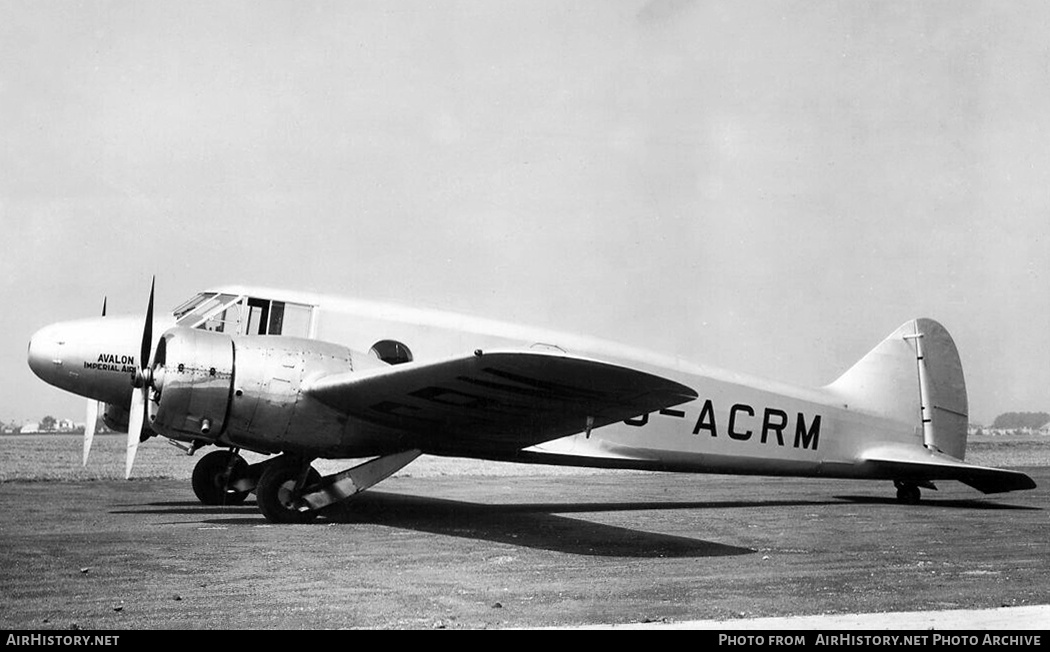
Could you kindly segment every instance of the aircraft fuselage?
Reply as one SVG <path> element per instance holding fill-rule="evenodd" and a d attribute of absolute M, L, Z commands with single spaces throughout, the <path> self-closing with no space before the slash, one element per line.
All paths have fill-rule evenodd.
<path fill-rule="evenodd" d="M 808 388 L 746 376 L 600 340 L 432 310 L 258 288 L 228 287 L 198 295 L 142 332 L 140 317 L 106 317 L 53 324 L 33 335 L 28 362 L 37 375 L 54 386 L 109 405 L 116 414 L 133 412 L 132 429 L 144 423 L 142 434 L 269 454 L 283 453 L 308 459 L 380 457 L 384 473 L 421 453 L 534 463 L 689 472 L 894 479 L 905 493 L 934 479 L 958 479 L 989 493 L 1035 486 L 1024 474 L 964 464 L 967 401 L 958 354 L 948 332 L 933 320 L 919 319 L 905 323 L 831 385 Z M 277 487 L 294 480 L 274 471 L 267 501 L 273 518 L 284 518 Z M 378 481 L 374 468 L 342 486 Z M 513 369 L 487 367 L 487 353 Z M 129 436 L 128 474 L 138 438 Z M 624 406 L 657 405 L 635 413 Z"/>

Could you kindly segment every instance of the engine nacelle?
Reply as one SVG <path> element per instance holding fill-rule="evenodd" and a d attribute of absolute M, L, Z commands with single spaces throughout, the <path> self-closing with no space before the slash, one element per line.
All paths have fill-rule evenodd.
<path fill-rule="evenodd" d="M 346 447 L 346 417 L 302 392 L 307 382 L 322 376 L 386 364 L 342 346 L 313 340 L 279 336 L 236 336 L 194 329 L 174 328 L 164 334 L 155 353 L 153 372 L 154 401 L 150 403 L 150 423 L 155 431 L 172 438 L 205 440 L 267 453 L 273 453 L 291 450 L 323 456 Z"/>
<path fill-rule="evenodd" d="M 109 429 L 119 432 L 126 432 L 129 425 L 129 411 L 126 407 L 112 403 L 105 403 L 102 412 L 102 420 Z"/>
<path fill-rule="evenodd" d="M 129 427 L 130 417 L 130 413 L 128 408 L 124 406 L 112 403 L 104 403 L 102 410 L 102 419 L 107 428 L 116 432 L 127 432 Z M 139 434 L 141 442 L 156 434 L 144 423 L 142 429 Z"/>

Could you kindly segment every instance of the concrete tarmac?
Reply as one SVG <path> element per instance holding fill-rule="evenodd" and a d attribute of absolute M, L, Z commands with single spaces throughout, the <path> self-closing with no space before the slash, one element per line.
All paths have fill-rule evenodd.
<path fill-rule="evenodd" d="M 269 525 L 252 502 L 236 507 L 200 506 L 185 480 L 46 482 L 11 481 L 0 485 L 0 627 L 9 629 L 310 628 L 441 629 L 621 626 L 771 628 L 806 627 L 925 628 L 1044 628 L 1050 597 L 1050 467 L 1024 468 L 1040 486 L 1036 490 L 987 496 L 958 483 L 945 483 L 917 506 L 898 505 L 890 482 L 877 482 L 604 471 L 578 475 L 394 477 L 307 525 Z M 970 610 L 995 610 L 996 620 L 938 618 Z M 923 620 L 904 620 L 894 612 L 925 613 Z M 821 616 L 840 620 L 796 620 Z"/>

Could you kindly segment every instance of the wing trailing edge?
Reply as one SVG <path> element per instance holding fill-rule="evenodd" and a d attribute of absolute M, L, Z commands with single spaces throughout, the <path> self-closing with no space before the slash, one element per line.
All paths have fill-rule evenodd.
<path fill-rule="evenodd" d="M 436 362 L 414 363 L 327 376 L 311 382 L 304 392 L 325 404 L 355 418 L 425 438 L 424 447 L 433 450 L 498 450 L 518 449 L 600 427 L 695 399 L 698 393 L 681 383 L 636 369 L 560 353 L 529 351 L 478 352 Z"/>

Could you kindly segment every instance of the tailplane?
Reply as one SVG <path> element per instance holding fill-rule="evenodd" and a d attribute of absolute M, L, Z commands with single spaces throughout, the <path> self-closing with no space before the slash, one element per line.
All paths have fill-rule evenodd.
<path fill-rule="evenodd" d="M 842 398 L 850 407 L 902 422 L 914 422 L 916 426 L 916 443 L 960 461 L 965 458 L 968 424 L 968 402 L 960 358 L 954 342 L 945 328 L 934 320 L 922 318 L 906 322 L 826 388 Z"/>

